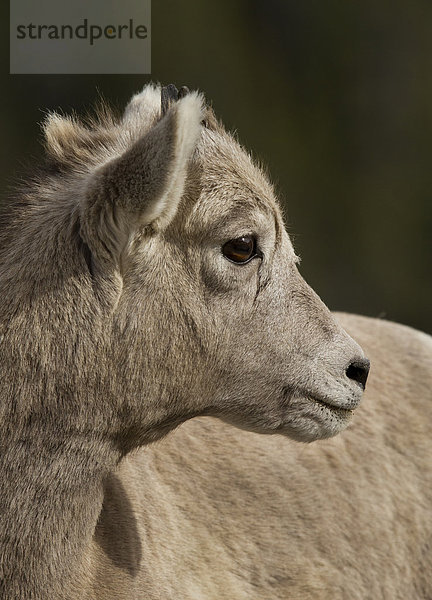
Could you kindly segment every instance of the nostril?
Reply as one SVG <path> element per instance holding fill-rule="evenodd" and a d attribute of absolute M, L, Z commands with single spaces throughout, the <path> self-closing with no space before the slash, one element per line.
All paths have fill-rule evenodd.
<path fill-rule="evenodd" d="M 346 370 L 346 374 L 348 378 L 359 383 L 364 391 L 366 383 L 368 377 L 370 366 L 370 361 L 367 359 L 359 359 L 354 361 L 348 366 Z"/>

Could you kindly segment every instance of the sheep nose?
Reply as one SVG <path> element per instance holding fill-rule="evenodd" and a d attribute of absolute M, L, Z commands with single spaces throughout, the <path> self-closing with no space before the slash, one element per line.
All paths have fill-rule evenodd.
<path fill-rule="evenodd" d="M 346 370 L 346 376 L 359 384 L 364 391 L 370 368 L 370 362 L 367 358 L 363 358 L 352 361 Z"/>

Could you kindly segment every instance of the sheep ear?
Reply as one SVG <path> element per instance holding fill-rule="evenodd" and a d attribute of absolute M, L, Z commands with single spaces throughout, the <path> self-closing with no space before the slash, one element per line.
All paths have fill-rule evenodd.
<path fill-rule="evenodd" d="M 85 199 L 81 211 L 81 229 L 82 235 L 92 252 L 101 258 L 113 260 L 118 263 L 133 234 L 144 225 L 151 225 L 153 231 L 162 230 L 168 225 L 174 216 L 183 193 L 186 179 L 188 162 L 195 147 L 201 130 L 201 123 L 203 116 L 203 105 L 202 98 L 194 92 L 175 103 L 161 120 L 121 156 L 109 162 L 94 173 L 87 187 Z"/>
<path fill-rule="evenodd" d="M 91 147 L 92 136 L 92 132 L 84 127 L 74 117 L 65 117 L 54 112 L 48 115 L 43 124 L 43 131 L 45 139 L 45 146 L 48 156 L 58 165 L 62 167 L 72 167 L 81 163 L 85 163 L 90 157 L 89 147 Z"/>

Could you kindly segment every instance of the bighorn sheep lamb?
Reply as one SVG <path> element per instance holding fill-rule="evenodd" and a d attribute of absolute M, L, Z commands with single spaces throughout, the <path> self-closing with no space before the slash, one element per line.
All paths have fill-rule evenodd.
<path fill-rule="evenodd" d="M 120 120 L 105 114 L 89 124 L 51 113 L 44 126 L 48 159 L 41 172 L 4 211 L 0 228 L 1 246 L 0 557 L 0 595 L 3 600 L 363 600 L 432 599 L 432 340 L 425 334 L 385 321 L 347 315 L 332 315 L 297 272 L 297 261 L 269 181 L 232 136 L 226 132 L 198 93 L 150 85 L 133 97 Z M 369 368 L 372 363 L 370 382 L 358 409 Z"/>

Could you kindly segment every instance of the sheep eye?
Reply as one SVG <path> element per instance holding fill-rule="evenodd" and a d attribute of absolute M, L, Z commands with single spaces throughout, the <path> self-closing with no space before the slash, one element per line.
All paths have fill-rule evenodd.
<path fill-rule="evenodd" d="M 246 263 L 256 256 L 261 255 L 257 249 L 256 238 L 250 235 L 244 236 L 230 240 L 223 245 L 222 250 L 223 255 L 229 260 L 233 262 L 242 264 Z"/>

